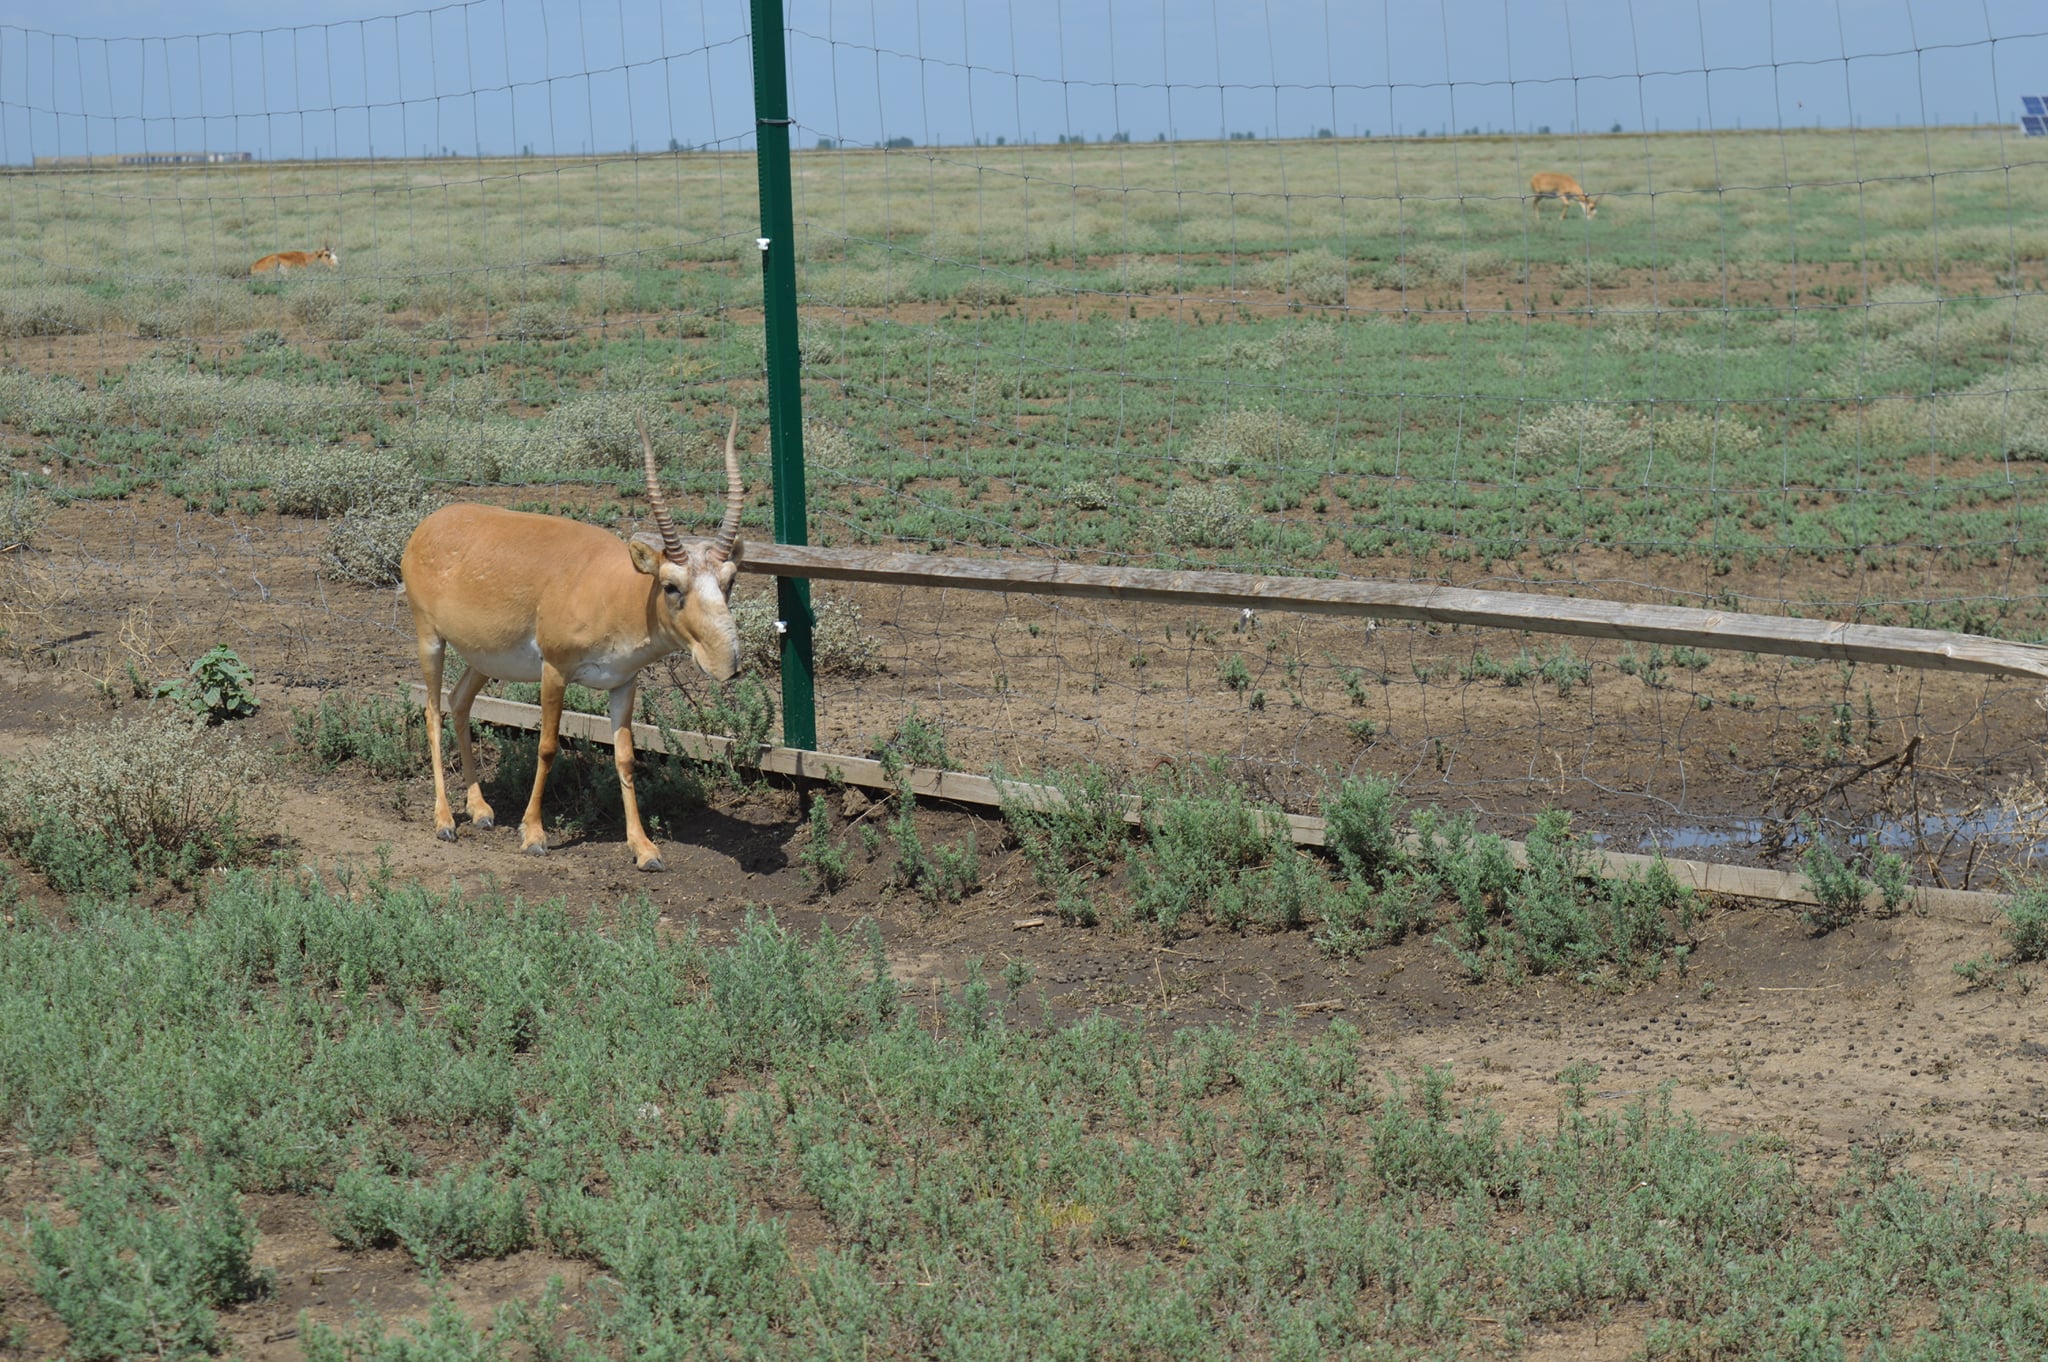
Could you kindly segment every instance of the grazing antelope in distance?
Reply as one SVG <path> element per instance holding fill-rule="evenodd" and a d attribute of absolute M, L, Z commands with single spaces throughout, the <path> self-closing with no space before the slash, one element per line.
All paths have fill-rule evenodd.
<path fill-rule="evenodd" d="M 1530 185 L 1535 201 L 1539 206 L 1544 199 L 1556 198 L 1562 203 L 1560 219 L 1567 215 L 1571 203 L 1578 203 L 1587 219 L 1595 218 L 1597 209 L 1595 198 L 1586 194 L 1578 182 L 1569 176 L 1553 172 L 1543 172 L 1531 176 Z"/>
<path fill-rule="evenodd" d="M 251 276 L 271 271 L 283 273 L 293 269 L 302 269 L 321 262 L 332 268 L 338 268 L 338 256 L 331 247 L 323 245 L 318 251 L 288 251 L 269 254 L 254 262 L 248 270 Z"/>
<path fill-rule="evenodd" d="M 656 462 L 644 421 L 639 421 L 647 487 L 658 534 L 643 533 L 627 540 L 581 521 L 464 503 L 442 507 L 416 527 L 401 557 L 401 576 L 413 613 L 426 690 L 425 718 L 434 776 L 436 835 L 449 842 L 457 837 L 443 773 L 440 736 L 444 652 L 452 643 L 468 665 L 446 702 L 455 728 L 470 819 L 480 830 L 495 827 L 495 815 L 481 791 L 467 722 L 473 701 L 489 679 L 539 681 L 542 716 L 535 781 L 521 824 L 521 849 L 534 855 L 547 853 L 541 799 L 556 752 L 565 687 L 570 681 L 609 692 L 615 763 L 622 791 L 628 841 L 641 871 L 663 870 L 660 852 L 643 829 L 634 788 L 632 722 L 637 676 L 649 664 L 686 648 L 707 675 L 724 681 L 739 668 L 739 645 L 728 602 L 742 552 L 738 531 L 744 496 L 735 444 L 736 412 L 725 449 L 727 492 L 724 518 L 712 540 L 679 537 L 662 494 Z"/>

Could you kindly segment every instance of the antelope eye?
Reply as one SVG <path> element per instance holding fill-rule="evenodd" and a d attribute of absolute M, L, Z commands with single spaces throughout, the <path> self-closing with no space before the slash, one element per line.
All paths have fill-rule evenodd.
<path fill-rule="evenodd" d="M 664 582 L 663 589 L 666 596 L 673 602 L 681 603 L 684 594 L 674 583 Z"/>

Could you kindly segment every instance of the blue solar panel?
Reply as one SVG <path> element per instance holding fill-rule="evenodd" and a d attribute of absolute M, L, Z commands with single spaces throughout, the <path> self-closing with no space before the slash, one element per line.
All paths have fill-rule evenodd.
<path fill-rule="evenodd" d="M 2048 117 L 2028 115 L 2022 118 L 2022 122 L 2025 135 L 2031 137 L 2039 136 L 2048 137 Z"/>
<path fill-rule="evenodd" d="M 2024 113 L 2035 117 L 2048 116 L 2048 97 L 2034 96 L 2022 96 L 2022 100 Z"/>

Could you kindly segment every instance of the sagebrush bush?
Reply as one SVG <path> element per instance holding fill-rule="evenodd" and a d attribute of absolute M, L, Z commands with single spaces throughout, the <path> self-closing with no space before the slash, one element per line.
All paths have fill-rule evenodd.
<path fill-rule="evenodd" d="M 612 388 L 573 394 L 550 410 L 541 424 L 546 436 L 564 450 L 563 457 L 588 466 L 638 471 L 643 460 L 635 414 L 644 417 L 657 460 L 665 466 L 686 458 L 701 465 L 708 436 L 703 432 L 681 433 L 667 416 L 667 393 L 657 389 L 630 389 Z"/>
<path fill-rule="evenodd" d="M 1863 326 L 1870 335 L 1880 337 L 1891 336 L 1920 324 L 1935 312 L 1941 295 L 1933 288 L 1914 281 L 1898 280 L 1880 287 L 1870 294 L 1863 315 Z"/>
<path fill-rule="evenodd" d="M 159 300 L 141 310 L 135 320 L 136 335 L 146 339 L 209 339 L 225 336 L 248 325 L 255 318 L 255 307 L 246 290 L 226 283 L 206 281 Z"/>
<path fill-rule="evenodd" d="M 240 461 L 257 458 L 267 463 L 268 481 L 277 510 L 283 514 L 306 516 L 333 516 L 357 508 L 416 505 L 425 493 L 424 481 L 412 465 L 394 453 L 367 446 L 348 444 L 328 446 L 293 445 L 267 450 L 239 447 L 235 453 L 236 465 L 225 464 L 217 454 L 213 465 L 225 474 L 231 466 L 244 473 L 249 465 Z"/>
<path fill-rule="evenodd" d="M 214 864 L 232 864 L 247 857 L 273 829 L 269 816 L 272 762 L 258 749 L 245 745 L 232 730 L 209 727 L 193 717 L 165 707 L 68 730 L 30 756 L 0 769 L 0 838 L 55 880 L 77 880 L 79 888 L 125 888 L 135 871 L 179 875 Z M 88 860 L 109 852 L 120 861 L 110 876 L 101 877 Z"/>
<path fill-rule="evenodd" d="M 2013 893 L 2002 912 L 2007 922 L 2002 930 L 2014 964 L 2048 959 L 2048 886 L 2024 883 L 2012 885 Z"/>
<path fill-rule="evenodd" d="M 332 524 L 323 553 L 323 564 L 333 576 L 360 586 L 385 586 L 398 582 L 403 551 L 416 526 L 443 503 L 439 496 L 423 491 L 407 497 L 390 497 L 352 506 Z"/>
<path fill-rule="evenodd" d="M 1183 457 L 1189 465 L 1211 473 L 1236 472 L 1246 468 L 1298 466 L 1313 459 L 1319 442 L 1316 433 L 1293 415 L 1271 408 L 1248 408 L 1216 414 L 1204 422 L 1188 440 Z"/>
<path fill-rule="evenodd" d="M 475 421 L 429 409 L 396 427 L 391 447 L 418 467 L 457 481 L 474 484 L 546 482 L 589 471 L 592 465 L 585 450 L 554 437 L 544 423 L 499 416 Z"/>
<path fill-rule="evenodd" d="M 218 427 L 283 436 L 309 435 L 322 430 L 363 430 L 379 413 L 373 393 L 354 384 L 293 383 L 265 377 L 214 374 L 159 361 L 148 361 L 130 368 L 112 395 L 121 408 L 138 421 L 182 434 L 196 427 Z"/>
<path fill-rule="evenodd" d="M 1234 487 L 1222 482 L 1176 486 L 1168 495 L 1162 511 L 1161 529 L 1166 542 L 1179 547 L 1222 548 L 1238 543 L 1248 520 L 1242 497 Z"/>
<path fill-rule="evenodd" d="M 575 296 L 578 310 L 591 315 L 615 313 L 625 310 L 633 295 L 633 284 L 626 276 L 612 270 L 597 270 L 578 276 L 575 285 Z"/>
<path fill-rule="evenodd" d="M 360 763 L 371 775 L 387 779 L 403 778 L 426 768 L 429 758 L 423 708 L 403 697 L 357 696 L 342 692 L 323 695 L 313 710 L 293 710 L 290 730 L 295 744 L 328 768 L 353 761 Z"/>
<path fill-rule="evenodd" d="M 1282 255 L 1254 265 L 1244 271 L 1244 281 L 1252 287 L 1283 294 L 1302 302 L 1319 306 L 1341 306 L 1346 300 L 1349 282 L 1349 264 L 1342 257 L 1327 249 L 1318 248 Z"/>
<path fill-rule="evenodd" d="M 1757 428 L 1733 413 L 1722 411 L 1702 411 L 1680 408 L 1663 411 L 1652 427 L 1657 450 L 1665 456 L 1690 463 L 1712 457 L 1727 457 L 1753 453 L 1762 446 L 1763 436 Z"/>
<path fill-rule="evenodd" d="M 292 290 L 291 310 L 300 323 L 317 336 L 330 340 L 361 339 L 377 327 L 383 315 L 381 308 L 355 301 L 334 281 L 310 281 Z"/>
<path fill-rule="evenodd" d="M 431 390 L 422 401 L 420 410 L 468 421 L 476 421 L 500 414 L 506 406 L 506 398 L 498 381 L 492 374 L 486 372 L 453 377 Z"/>
<path fill-rule="evenodd" d="M 44 284 L 0 290 L 0 335 L 22 338 L 86 333 L 102 329 L 110 319 L 111 309 L 102 300 L 78 288 Z"/>
<path fill-rule="evenodd" d="M 905 299 L 909 292 L 909 275 L 903 269 L 842 267 L 819 271 L 805 290 L 821 303 L 845 307 L 882 307 Z"/>
<path fill-rule="evenodd" d="M 1634 425 L 1626 412 L 1597 402 L 1557 405 L 1525 420 L 1518 433 L 1518 453 L 1546 465 L 1557 466 L 1582 462 L 1597 466 L 1640 457 L 1648 447 L 1649 432 Z"/>
<path fill-rule="evenodd" d="M 0 492 L 0 550 L 31 544 L 50 510 L 48 500 L 24 474 L 13 473 L 8 476 L 6 488 Z"/>
<path fill-rule="evenodd" d="M 1557 277 L 1557 284 L 1563 288 L 1611 287 L 1620 281 L 1620 267 L 1604 256 L 1568 259 L 1560 266 Z"/>
<path fill-rule="evenodd" d="M 822 596 L 813 598 L 813 661 L 817 673 L 851 677 L 865 676 L 881 670 L 879 638 L 865 627 L 862 608 L 855 600 L 839 597 Z M 781 637 L 775 630 L 777 604 L 774 595 L 760 594 L 733 601 L 731 610 L 740 645 L 740 656 L 761 671 L 779 670 Z"/>
<path fill-rule="evenodd" d="M 86 388 L 76 380 L 61 376 L 42 376 L 18 369 L 0 369 L 0 421 L 19 426 L 29 434 L 48 435 L 72 432 L 104 421 L 108 405 L 102 392 Z"/>
<path fill-rule="evenodd" d="M 527 341 L 560 341 L 578 334 L 579 324 L 573 312 L 559 303 L 539 300 L 530 300 L 516 304 L 495 320 L 497 334 L 503 338 Z"/>

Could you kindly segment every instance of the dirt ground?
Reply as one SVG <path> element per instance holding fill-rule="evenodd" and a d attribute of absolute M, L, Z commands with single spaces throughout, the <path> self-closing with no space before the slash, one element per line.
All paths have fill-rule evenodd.
<path fill-rule="evenodd" d="M 1592 1104 L 1609 1109 L 1672 1085 L 1674 1103 L 1718 1131 L 1769 1137 L 1810 1177 L 1828 1179 L 1861 1147 L 1937 1177 L 1965 1171 L 2048 1186 L 2048 1051 L 2031 1022 L 2040 972 L 2015 972 L 2002 989 L 1969 990 L 1950 966 L 1998 947 L 1990 925 L 1911 915 L 1812 937 L 1789 907 L 1713 904 L 1688 971 L 1614 993 L 1563 982 L 1473 986 L 1439 944 L 1412 943 L 1347 961 L 1324 958 L 1306 932 L 1261 935 L 1200 928 L 1167 944 L 1138 929 L 1062 927 L 996 819 L 940 806 L 920 814 L 928 839 L 957 844 L 975 834 L 983 888 L 938 912 L 889 888 L 885 865 L 861 863 L 840 895 L 820 902 L 800 869 L 805 791 L 768 785 L 673 819 L 665 875 L 639 875 L 616 833 L 561 839 L 546 859 L 519 855 L 516 826 L 435 841 L 425 778 L 391 786 L 290 756 L 289 715 L 332 689 L 387 693 L 414 677 L 409 617 L 399 595 L 328 583 L 316 572 L 323 527 L 290 519 L 193 514 L 164 497 L 64 509 L 34 550 L 1 567 L 0 621 L 17 656 L 0 665 L 0 761 L 21 760 L 70 722 L 97 723 L 133 698 L 128 667 L 153 678 L 223 641 L 250 663 L 264 707 L 246 732 L 285 757 L 278 826 L 292 857 L 317 866 L 370 861 L 385 848 L 397 876 L 587 906 L 646 893 L 674 927 L 721 940 L 761 906 L 804 930 L 878 923 L 896 975 L 914 999 L 1021 960 L 1059 1019 L 1104 1010 L 1166 1027 L 1249 1023 L 1319 1029 L 1338 1016 L 1358 1029 L 1367 1067 L 1402 1075 L 1450 1065 L 1461 1094 L 1532 1130 L 1556 1121 L 1566 1065 L 1597 1064 Z M 948 598 L 937 606 L 898 593 L 867 598 L 868 623 L 884 633 L 889 669 L 856 685 L 829 683 L 821 707 L 829 747 L 856 751 L 915 703 L 948 720 L 955 765 L 972 769 L 1016 747 L 1120 752 L 1141 766 L 1154 752 L 1254 752 L 1272 771 L 1338 769 L 1380 748 L 1336 749 L 1310 718 L 1355 709 L 1339 686 L 1343 643 L 1299 638 L 1276 649 L 1186 631 L 1177 645 L 1127 615 L 1059 613 L 1042 602 Z M 1370 698 L 1384 744 L 1414 743 L 1415 786 L 1446 775 L 1427 752 L 1449 732 L 1505 813 L 1548 797 L 1552 779 L 1539 754 L 1562 751 L 1586 773 L 1634 743 L 1698 754 L 1784 729 L 1840 684 L 1831 670 L 1733 663 L 1710 676 L 1716 692 L 1756 687 L 1759 709 L 1702 711 L 1673 691 L 1574 705 L 1496 686 L 1381 685 Z M 233 1351 L 249 1359 L 297 1358 L 300 1317 L 345 1325 L 361 1306 L 395 1318 L 424 1312 L 431 1293 L 401 1252 L 343 1253 L 300 1200 L 258 1198 L 258 1263 L 277 1272 L 276 1292 L 227 1316 Z M 1941 687 L 1913 676 L 1881 703 L 1931 729 L 1952 725 L 1959 770 L 2025 760 L 2036 715 L 2016 687 Z M 444 1281 L 466 1312 L 535 1297 L 553 1274 L 578 1298 L 588 1266 L 530 1254 L 449 1269 Z M 1302 713 L 1278 700 L 1256 712 L 1215 680 L 1213 654 L 1246 647 L 1279 678 L 1289 648 L 1313 662 Z M 0 1265 L 0 1315 L 23 1324 L 0 1358 L 41 1356 L 62 1338 L 11 1260 Z M 1349 643 L 1383 652 L 1386 673 L 1472 654 L 1471 639 L 1359 628 Z M 1559 1334 L 1532 1357 L 1621 1356 L 1644 1322 L 1621 1321 L 1601 1333 Z M 50 1192 L 43 1172 L 16 1165 L 0 1183 L 0 1217 L 13 1224 Z M 815 1206 L 791 1205 L 794 1241 L 826 1242 Z M 1762 792 L 1729 775 L 1714 798 L 1754 810 Z M 1179 671 L 1171 687 L 1128 679 L 1151 668 Z M 1127 655 L 1149 645 L 1162 659 L 1133 669 Z M 1142 731 L 1135 715 L 1150 706 L 1159 731 Z M 1557 788 L 1589 788 L 1569 770 Z M 0 1166 L 26 1153 L 0 1146 Z"/>

